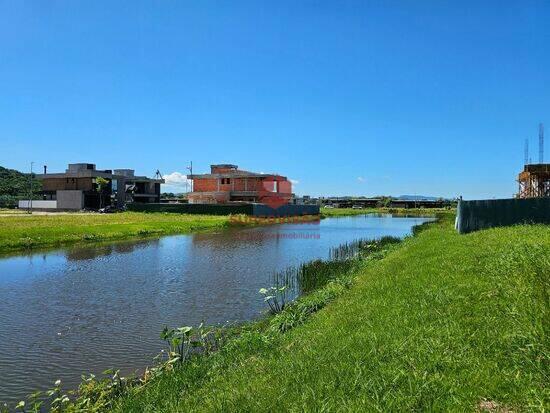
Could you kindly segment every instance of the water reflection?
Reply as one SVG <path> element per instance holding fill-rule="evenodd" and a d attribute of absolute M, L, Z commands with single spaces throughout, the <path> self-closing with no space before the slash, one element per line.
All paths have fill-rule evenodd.
<path fill-rule="evenodd" d="M 135 252 L 138 249 L 146 247 L 150 247 L 158 244 L 159 240 L 139 240 L 141 241 L 121 242 L 112 244 L 102 245 L 92 248 L 88 247 L 77 247 L 68 249 L 65 254 L 68 261 L 75 261 L 88 260 L 117 253 L 123 254 Z"/>

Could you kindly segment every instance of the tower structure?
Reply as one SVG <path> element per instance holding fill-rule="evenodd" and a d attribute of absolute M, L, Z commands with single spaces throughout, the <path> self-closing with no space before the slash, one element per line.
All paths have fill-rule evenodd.
<path fill-rule="evenodd" d="M 544 127 L 541 122 L 539 125 L 539 161 L 536 165 L 528 161 L 528 139 L 525 143 L 525 158 L 526 162 L 524 166 L 524 170 L 518 175 L 519 191 L 516 197 L 521 198 L 550 197 L 550 164 L 544 164 Z"/>
<path fill-rule="evenodd" d="M 543 164 L 544 162 L 544 126 L 541 122 L 539 125 L 539 164 Z"/>

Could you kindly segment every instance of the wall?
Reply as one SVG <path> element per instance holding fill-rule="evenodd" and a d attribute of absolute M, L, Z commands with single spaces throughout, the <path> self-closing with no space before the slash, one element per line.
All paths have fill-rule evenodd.
<path fill-rule="evenodd" d="M 245 214 L 250 215 L 252 212 L 252 204 L 234 205 L 202 204 L 162 204 L 158 203 L 154 204 L 145 204 L 131 203 L 127 205 L 127 209 L 131 211 L 144 212 L 169 212 L 178 213 L 199 214 L 218 215 L 241 214 Z"/>
<path fill-rule="evenodd" d="M 127 205 L 128 210 L 143 212 L 167 212 L 197 214 L 224 215 L 233 214 L 242 214 L 267 217 L 293 216 L 306 215 L 319 215 L 319 206 L 315 205 L 285 205 L 276 209 L 271 208 L 265 205 L 257 204 L 224 205 L 214 204 L 138 204 L 134 203 Z"/>
<path fill-rule="evenodd" d="M 253 204 L 253 210 L 252 215 L 256 216 L 273 217 L 295 216 L 306 215 L 317 215 L 320 213 L 320 209 L 318 205 L 295 205 L 293 204 L 283 205 L 275 209 L 263 204 Z"/>
<path fill-rule="evenodd" d="M 193 190 L 196 192 L 214 192 L 218 190 L 218 188 L 217 179 L 214 179 L 207 178 L 203 179 L 194 179 L 193 182 Z"/>
<path fill-rule="evenodd" d="M 187 196 L 190 204 L 215 204 L 219 203 L 223 204 L 229 202 L 229 196 L 230 192 L 193 192 Z"/>
<path fill-rule="evenodd" d="M 222 191 L 254 191 L 262 188 L 261 182 L 261 178 L 256 178 L 253 177 L 249 178 L 230 178 L 230 184 L 221 184 L 221 179 L 211 178 L 195 179 L 193 183 L 193 190 L 196 192 L 215 192 L 219 190 Z M 218 187 L 218 181 L 220 182 Z"/>
<path fill-rule="evenodd" d="M 35 209 L 56 209 L 57 207 L 57 201 L 53 200 L 33 200 L 32 203 L 32 208 Z M 20 200 L 18 203 L 18 207 L 21 209 L 28 209 L 29 207 L 29 203 L 31 203 L 27 200 Z"/>
<path fill-rule="evenodd" d="M 234 179 L 234 191 L 255 191 L 261 189 L 262 189 L 261 180 L 260 178 L 238 178 Z"/>
<path fill-rule="evenodd" d="M 58 209 L 71 210 L 79 210 L 83 209 L 84 205 L 84 198 L 82 190 L 58 190 L 56 193 L 57 201 L 57 205 Z"/>
<path fill-rule="evenodd" d="M 44 191 L 67 190 L 93 190 L 93 183 L 92 178 L 85 177 L 83 178 L 46 178 L 42 180 L 43 189 Z"/>
<path fill-rule="evenodd" d="M 539 223 L 550 224 L 550 198 L 530 198 L 528 199 L 513 199 L 491 200 L 465 201 L 460 201 L 457 210 L 456 228 L 459 233 L 467 233 L 486 228 L 505 226 L 527 223 Z"/>

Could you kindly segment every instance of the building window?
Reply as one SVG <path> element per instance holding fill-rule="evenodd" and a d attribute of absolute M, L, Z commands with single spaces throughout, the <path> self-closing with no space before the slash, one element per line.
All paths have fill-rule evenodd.
<path fill-rule="evenodd" d="M 230 178 L 223 178 L 221 179 L 221 183 L 222 185 L 229 184 L 230 184 Z"/>

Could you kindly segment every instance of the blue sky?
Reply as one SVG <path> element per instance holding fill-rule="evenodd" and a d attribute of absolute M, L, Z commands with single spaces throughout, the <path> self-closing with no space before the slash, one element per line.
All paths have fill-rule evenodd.
<path fill-rule="evenodd" d="M 211 163 L 236 163 L 244 169 L 285 174 L 296 182 L 295 193 L 318 195 L 422 194 L 474 198 L 510 197 L 516 190 L 515 177 L 522 167 L 524 139 L 530 138 L 532 158 L 536 159 L 538 122 L 550 123 L 550 1 L 337 1 L 148 1 L 0 1 L 0 165 L 27 171 L 31 160 L 54 171 L 64 170 L 68 162 L 95 162 L 99 168 L 134 168 L 140 174 L 152 175 L 158 167 L 164 175 L 183 172 L 191 159 L 197 172 L 206 172 Z"/>

